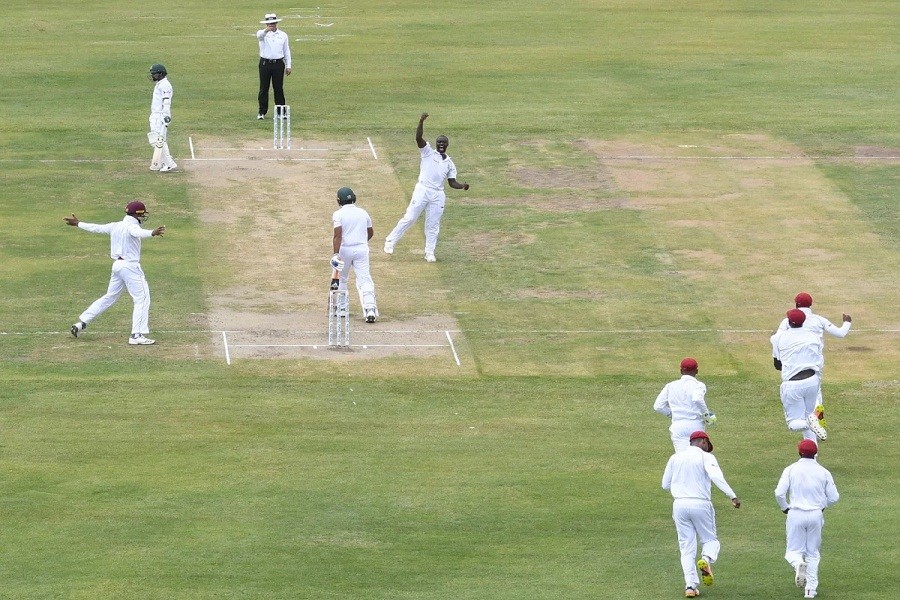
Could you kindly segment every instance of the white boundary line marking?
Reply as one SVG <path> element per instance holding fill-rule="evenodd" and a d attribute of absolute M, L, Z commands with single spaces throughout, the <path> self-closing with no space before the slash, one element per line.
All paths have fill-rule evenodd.
<path fill-rule="evenodd" d="M 378 157 L 377 155 L 373 144 L 370 138 L 368 137 L 367 136 L 367 140 L 372 153 L 376 161 L 377 159 L 378 161 Z"/>
<path fill-rule="evenodd" d="M 226 332 L 222 330 L 222 335 L 224 346 L 225 352 L 226 364 L 230 366 L 231 365 L 231 361 L 228 342 Z"/>
<path fill-rule="evenodd" d="M 474 332 L 483 334 L 631 334 L 712 333 L 746 333 L 771 335 L 773 329 L 651 329 L 567 330 L 517 330 L 484 329 Z M 154 333 L 171 334 L 212 334 L 227 333 L 253 335 L 255 331 L 241 330 L 155 330 Z M 466 334 L 466 330 L 376 330 L 368 329 L 365 331 L 375 334 L 409 334 L 432 333 L 447 334 L 445 332 Z M 63 331 L 34 331 L 28 332 L 6 331 L 0 331 L 0 336 L 64 335 L 69 336 L 70 330 Z M 900 333 L 900 328 L 853 328 L 853 333 L 868 333 L 881 334 Z M 321 330 L 284 330 L 284 334 L 319 334 Z M 93 330 L 89 333 L 115 334 L 121 332 Z"/>
<path fill-rule="evenodd" d="M 445 333 L 454 357 L 457 366 L 462 366 L 458 355 L 450 335 L 449 329 Z"/>
<path fill-rule="evenodd" d="M 191 159 L 195 161 L 195 155 L 193 142 L 191 136 L 189 136 L 189 143 L 191 155 Z"/>
<path fill-rule="evenodd" d="M 328 348 L 327 344 L 231 344 L 230 348 L 309 348 L 318 349 L 321 345 L 324 350 Z M 445 344 L 352 344 L 348 347 L 368 348 L 443 348 L 448 346 Z M 348 346 L 341 346 L 337 348 L 343 348 Z"/>

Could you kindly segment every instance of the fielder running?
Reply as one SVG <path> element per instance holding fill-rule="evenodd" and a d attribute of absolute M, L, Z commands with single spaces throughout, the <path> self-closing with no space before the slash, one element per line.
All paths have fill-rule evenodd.
<path fill-rule="evenodd" d="M 681 378 L 665 385 L 653 404 L 653 409 L 657 412 L 671 418 L 670 432 L 673 445 L 676 452 L 689 448 L 689 437 L 693 431 L 706 429 L 705 425 L 712 425 L 717 417 L 710 412 L 705 401 L 706 385 L 696 379 L 698 364 L 694 358 L 684 358 L 680 364 Z"/>
<path fill-rule="evenodd" d="M 154 149 L 150 167 L 151 171 L 168 172 L 176 169 L 177 165 L 171 156 L 167 142 L 167 134 L 168 126 L 171 121 L 171 103 L 173 95 L 173 88 L 167 77 L 167 70 L 162 64 L 153 64 L 150 69 L 148 76 L 151 81 L 155 82 L 152 98 L 149 125 L 148 141 Z"/>
<path fill-rule="evenodd" d="M 805 589 L 805 599 L 815 598 L 817 594 L 821 539 L 824 522 L 824 510 L 839 501 L 839 494 L 831 473 L 816 462 L 817 445 L 811 440 L 803 440 L 798 444 L 799 460 L 785 468 L 775 490 L 775 498 L 781 510 L 786 514 L 786 546 L 785 559 L 795 570 L 795 585 Z"/>
<path fill-rule="evenodd" d="M 155 236 L 162 236 L 167 228 L 163 225 L 151 230 L 144 229 L 139 225 L 146 221 L 149 215 L 143 202 L 134 201 L 127 204 L 125 209 L 126 215 L 122 221 L 100 225 L 80 221 L 75 214 L 63 219 L 67 224 L 89 232 L 109 235 L 111 247 L 110 255 L 113 260 L 112 271 L 107 293 L 95 301 L 80 315 L 79 319 L 71 328 L 71 333 L 75 338 L 97 317 L 113 305 L 127 288 L 134 302 L 131 335 L 127 343 L 131 345 L 151 345 L 156 341 L 146 337 L 149 333 L 149 317 L 150 297 L 149 288 L 140 264 L 141 239 Z"/>
<path fill-rule="evenodd" d="M 811 295 L 803 291 L 795 296 L 795 307 L 807 315 L 803 327 L 814 332 L 819 337 L 822 347 L 821 362 L 819 366 L 820 375 L 824 369 L 824 334 L 827 333 L 838 338 L 843 338 L 847 336 L 851 328 L 852 318 L 847 314 L 842 314 L 842 324 L 839 328 L 825 318 L 812 312 L 811 308 L 813 301 Z M 784 318 L 776 330 L 775 336 L 790 328 L 787 318 Z M 817 410 L 824 414 L 823 400 L 820 387 L 819 394 L 816 400 Z"/>
<path fill-rule="evenodd" d="M 729 497 L 734 508 L 740 508 L 741 502 L 727 482 L 712 452 L 714 447 L 705 431 L 696 431 L 689 435 L 690 444 L 688 448 L 673 455 L 668 461 L 662 480 L 662 488 L 670 491 L 673 497 L 673 518 L 676 528 L 685 583 L 685 597 L 692 598 L 700 595 L 698 586 L 701 579 L 706 586 L 712 585 L 714 580 L 711 565 L 717 560 L 720 549 L 716 528 L 715 513 L 711 499 L 711 482 Z M 702 545 L 700 559 L 696 561 L 698 536 Z"/>
<path fill-rule="evenodd" d="M 772 335 L 773 357 L 774 368 L 781 371 L 782 381 L 780 388 L 780 395 L 788 428 L 793 431 L 802 431 L 804 439 L 827 439 L 827 434 L 823 408 L 816 400 L 820 397 L 822 353 L 821 338 L 811 330 L 803 328 L 807 314 L 798 309 L 791 309 L 786 314 L 790 329 Z"/>
<path fill-rule="evenodd" d="M 445 179 L 452 189 L 469 190 L 469 184 L 456 182 L 457 170 L 452 160 L 446 153 L 449 143 L 448 137 L 442 134 L 436 138 L 435 151 L 423 137 L 423 125 L 429 113 L 422 113 L 416 131 L 416 140 L 421 156 L 419 177 L 413 193 L 411 201 L 404 215 L 387 237 L 384 246 L 384 253 L 393 254 L 395 245 L 400 240 L 411 225 L 425 212 L 424 230 L 425 236 L 425 250 L 424 257 L 426 262 L 436 262 L 435 251 L 446 199 L 444 184 Z"/>
<path fill-rule="evenodd" d="M 347 290 L 351 266 L 356 274 L 356 284 L 366 323 L 374 323 L 379 315 L 376 300 L 374 282 L 370 274 L 368 241 L 374 234 L 371 218 L 367 212 L 355 205 L 356 197 L 353 191 L 348 187 L 341 187 L 337 193 L 337 201 L 340 207 L 333 215 L 333 253 L 331 263 L 333 268 L 339 271 L 338 290 Z"/>

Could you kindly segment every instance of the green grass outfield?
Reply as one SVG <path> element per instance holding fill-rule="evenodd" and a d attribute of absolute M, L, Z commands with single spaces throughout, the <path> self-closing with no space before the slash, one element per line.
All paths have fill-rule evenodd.
<path fill-rule="evenodd" d="M 5 2 L 0 9 L 0 170 L 0 599 L 495 599 L 680 598 L 683 590 L 669 496 L 658 485 L 670 448 L 665 420 L 651 411 L 652 401 L 686 354 L 697 357 L 719 423 L 711 432 L 724 473 L 745 504 L 738 512 L 714 489 L 722 551 L 708 599 L 801 598 L 784 559 L 784 522 L 771 494 L 782 469 L 796 458 L 795 439 L 784 427 L 767 337 L 800 289 L 813 293 L 816 311 L 836 322 L 850 312 L 855 328 L 846 340 L 828 339 L 824 390 L 831 432 L 820 459 L 833 472 L 843 499 L 827 513 L 819 599 L 881 600 L 899 589 L 897 534 L 900 250 L 899 6 L 889 1 L 815 2 L 460 2 L 426 5 L 407 1 L 249 7 L 238 2 Z M 427 110 L 426 138 L 445 132 L 468 193 L 450 193 L 435 266 L 413 255 L 372 253 L 384 317 L 441 314 L 456 319 L 460 367 L 448 355 L 339 361 L 300 358 L 224 360 L 204 319 L 216 294 L 242 283 L 228 250 L 253 231 L 204 218 L 210 206 L 242 203 L 240 190 L 217 195 L 191 175 L 189 135 L 242 143 L 269 139 L 271 122 L 256 122 L 256 24 L 270 10 L 285 16 L 296 70 L 285 82 L 297 140 L 373 140 L 383 162 L 360 165 L 355 188 L 379 177 L 381 193 L 368 201 L 381 240 L 405 207 L 418 170 L 413 134 L 418 115 Z M 67 328 L 108 282 L 107 240 L 65 227 L 61 218 L 73 212 L 88 221 L 113 221 L 129 198 L 143 197 L 170 234 L 144 243 L 143 265 L 151 287 L 154 348 L 127 347 L 131 302 L 126 297 L 76 341 Z M 171 147 L 183 171 L 166 177 L 148 172 L 147 117 L 151 89 L 145 73 L 155 61 L 167 65 L 175 90 Z M 300 228 L 315 229 L 321 202 L 300 189 L 265 208 Z M 297 275 L 284 289 L 299 296 L 328 256 L 327 219 L 321 254 L 290 257 Z M 422 243 L 418 225 L 403 244 Z"/>

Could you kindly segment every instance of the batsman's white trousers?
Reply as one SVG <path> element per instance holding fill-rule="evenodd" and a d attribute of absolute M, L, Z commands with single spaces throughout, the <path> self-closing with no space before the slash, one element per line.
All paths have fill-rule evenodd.
<path fill-rule="evenodd" d="M 705 430 L 705 424 L 701 419 L 695 420 L 683 420 L 673 421 L 669 429 L 673 445 L 676 452 L 682 451 L 690 446 L 690 434 L 699 430 Z"/>
<path fill-rule="evenodd" d="M 176 164 L 171 155 L 167 142 L 167 130 L 168 126 L 164 121 L 163 115 L 151 115 L 149 120 L 150 126 L 150 130 L 147 135 L 149 144 L 154 148 L 154 153 L 151 162 L 151 168 L 157 171 L 160 165 L 166 165 L 173 168 Z M 156 150 L 161 148 L 161 151 Z"/>
<path fill-rule="evenodd" d="M 411 201 L 404 215 L 385 240 L 393 244 L 398 242 L 409 228 L 419 217 L 425 211 L 424 231 L 425 237 L 425 252 L 434 254 L 437 243 L 440 227 L 440 223 L 445 207 L 446 196 L 443 189 L 437 190 L 427 187 L 421 183 L 417 183 L 414 190 Z"/>
<path fill-rule="evenodd" d="M 810 430 L 806 420 L 809 415 L 813 413 L 817 402 L 820 397 L 821 377 L 818 373 L 811 377 L 797 381 L 786 381 L 781 383 L 780 390 L 781 400 L 783 405 L 786 423 L 789 429 L 793 431 L 802 431 L 804 439 L 817 440 L 815 434 Z"/>
<path fill-rule="evenodd" d="M 816 590 L 818 585 L 818 572 L 820 560 L 820 548 L 825 516 L 821 510 L 806 510 L 792 509 L 787 513 L 786 526 L 786 536 L 787 540 L 785 558 L 795 569 L 798 564 L 804 560 L 807 564 L 807 590 Z"/>
<path fill-rule="evenodd" d="M 339 275 L 339 290 L 347 290 L 351 266 L 356 276 L 356 285 L 359 295 L 362 309 L 373 309 L 377 312 L 377 304 L 375 294 L 375 285 L 370 273 L 369 250 L 368 243 L 348 246 L 341 245 L 339 254 L 344 262 L 344 266 Z"/>
<path fill-rule="evenodd" d="M 717 539 L 714 507 L 710 501 L 698 499 L 676 499 L 673 503 L 673 519 L 675 523 L 680 552 L 680 558 L 686 586 L 696 586 L 700 583 L 696 567 L 698 537 L 702 545 L 700 555 L 707 558 L 711 564 L 717 560 L 721 545 Z"/>
<path fill-rule="evenodd" d="M 149 318 L 150 296 L 149 288 L 140 264 L 136 262 L 121 260 L 115 260 L 112 266 L 112 271 L 107 293 L 92 303 L 81 315 L 79 319 L 86 324 L 90 323 L 114 304 L 126 288 L 134 301 L 134 306 L 132 318 L 132 334 L 149 334 Z"/>

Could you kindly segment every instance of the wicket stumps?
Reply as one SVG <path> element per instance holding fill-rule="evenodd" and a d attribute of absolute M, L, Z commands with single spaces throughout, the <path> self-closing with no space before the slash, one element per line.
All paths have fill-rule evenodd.
<path fill-rule="evenodd" d="M 331 290 L 329 293 L 328 316 L 328 345 L 339 347 L 350 347 L 349 297 L 347 290 Z"/>
<path fill-rule="evenodd" d="M 290 105 L 275 105 L 275 112 L 273 122 L 273 149 L 291 149 L 291 109 Z"/>

